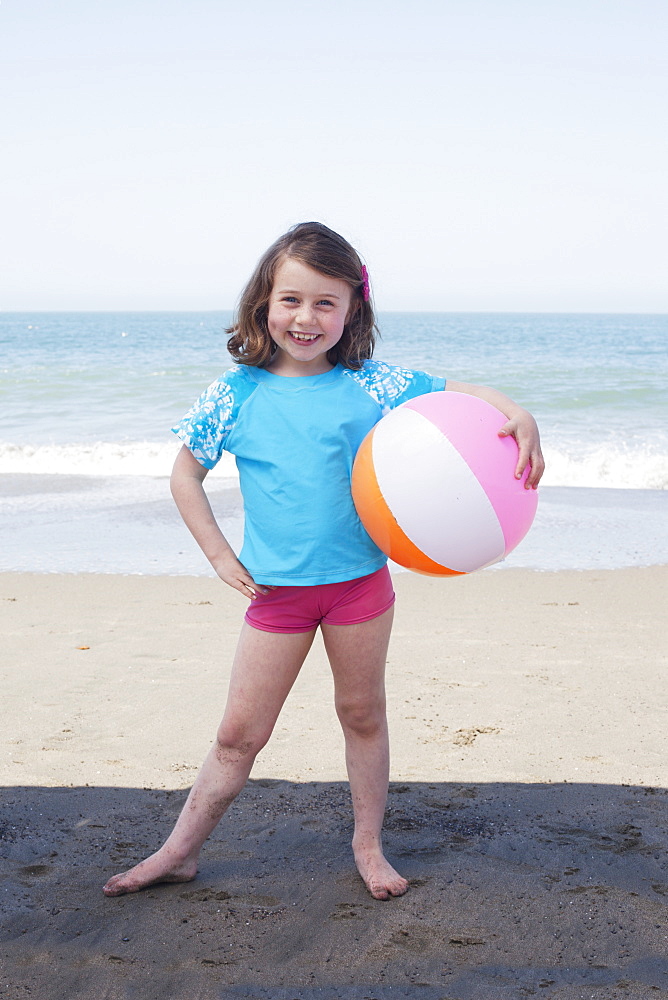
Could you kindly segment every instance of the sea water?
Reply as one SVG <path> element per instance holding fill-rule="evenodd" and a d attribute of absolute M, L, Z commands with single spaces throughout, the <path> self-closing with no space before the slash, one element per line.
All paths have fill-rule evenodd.
<path fill-rule="evenodd" d="M 169 495 L 168 475 L 179 444 L 169 430 L 206 386 L 230 364 L 224 332 L 231 313 L 68 313 L 0 314 L 0 569 L 44 572 L 213 573 L 182 524 Z M 528 536 L 501 566 L 541 569 L 610 568 L 668 562 L 668 316 L 663 315 L 382 313 L 376 358 L 460 380 L 496 386 L 531 410 L 539 421 L 547 463 L 536 520 Z M 243 515 L 234 460 L 228 454 L 207 479 L 207 488 L 224 532 L 237 547 L 241 541 Z"/>

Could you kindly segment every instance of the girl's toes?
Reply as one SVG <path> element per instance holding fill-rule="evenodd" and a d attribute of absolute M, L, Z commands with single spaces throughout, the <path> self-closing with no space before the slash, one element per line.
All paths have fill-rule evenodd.
<path fill-rule="evenodd" d="M 388 887 L 390 893 L 394 896 L 400 896 L 406 893 L 409 887 L 409 884 L 407 880 L 403 878 L 399 878 L 398 880 Z"/>
<path fill-rule="evenodd" d="M 123 894 L 128 891 L 123 885 L 123 878 L 125 874 L 124 872 L 123 874 L 114 876 L 110 878 L 103 888 L 103 893 L 108 896 L 114 896 Z"/>

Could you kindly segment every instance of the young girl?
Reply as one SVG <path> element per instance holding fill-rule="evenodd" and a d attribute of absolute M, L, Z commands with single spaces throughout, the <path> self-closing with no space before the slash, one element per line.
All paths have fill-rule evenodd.
<path fill-rule="evenodd" d="M 519 447 L 517 477 L 530 465 L 526 488 L 536 488 L 544 469 L 536 423 L 529 413 L 496 390 L 451 381 L 371 360 L 376 330 L 366 269 L 349 242 L 320 223 L 305 223 L 293 228 L 265 252 L 244 292 L 227 347 L 237 364 L 212 384 L 174 430 L 184 442 L 171 474 L 172 493 L 185 522 L 220 578 L 250 600 L 232 669 L 226 709 L 214 742 L 171 834 L 157 852 L 128 871 L 110 878 L 103 890 L 109 897 L 135 891 L 157 882 L 185 882 L 195 877 L 202 845 L 245 784 L 256 756 L 269 738 L 280 711 L 320 626 L 334 681 L 336 710 L 343 730 L 354 817 L 353 849 L 356 866 L 372 896 L 382 900 L 405 893 L 409 884 L 384 858 L 381 837 L 389 774 L 389 752 L 385 705 L 384 672 L 395 599 L 385 557 L 363 529 L 350 496 L 350 476 L 355 453 L 368 430 L 390 409 L 417 395 L 441 389 L 476 394 L 499 408 L 508 419 L 500 433 L 515 436 Z M 236 456 L 245 511 L 244 543 L 238 559 L 220 531 L 202 486 L 225 448 Z"/>

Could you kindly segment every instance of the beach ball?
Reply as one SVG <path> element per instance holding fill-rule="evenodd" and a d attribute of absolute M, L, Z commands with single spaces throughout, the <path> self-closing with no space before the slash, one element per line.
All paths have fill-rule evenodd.
<path fill-rule="evenodd" d="M 524 489 L 528 468 L 519 481 L 514 475 L 519 450 L 514 438 L 497 436 L 507 418 L 490 403 L 469 394 L 440 391 L 416 397 L 383 416 L 362 442 L 353 466 L 352 487 L 354 503 L 364 526 L 379 548 L 398 564 L 421 574 L 443 576 L 469 573 L 502 560 L 521 540 L 532 524 L 537 505 L 537 491 Z"/>

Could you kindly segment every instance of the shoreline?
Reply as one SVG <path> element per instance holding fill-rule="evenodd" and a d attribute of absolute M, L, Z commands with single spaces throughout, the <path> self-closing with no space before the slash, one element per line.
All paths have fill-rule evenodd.
<path fill-rule="evenodd" d="M 0 572 L 93 572 L 216 577 L 183 523 L 172 500 L 166 479 L 150 477 L 45 476 L 25 474 L 0 476 L 0 501 L 6 513 L 0 526 Z M 668 491 L 664 490 L 542 486 L 536 518 L 526 537 L 493 571 L 528 569 L 545 571 L 607 569 L 668 564 Z M 207 491 L 221 529 L 236 552 L 241 548 L 243 532 L 243 506 L 238 484 L 223 477 L 207 480 Z"/>

